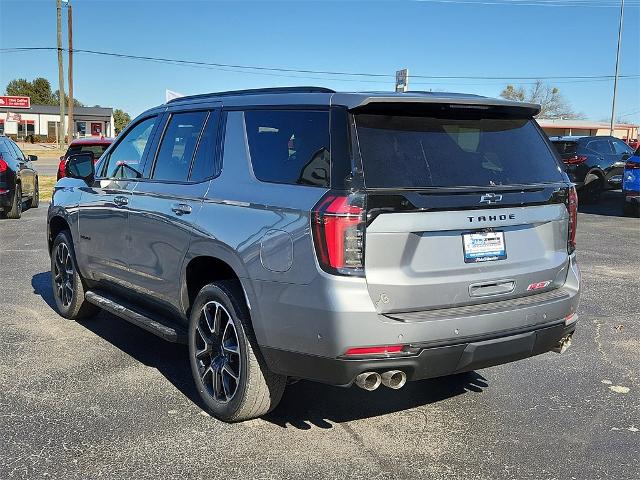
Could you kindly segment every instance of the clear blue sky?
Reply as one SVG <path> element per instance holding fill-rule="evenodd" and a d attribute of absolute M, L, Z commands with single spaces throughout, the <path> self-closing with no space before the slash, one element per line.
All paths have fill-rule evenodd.
<path fill-rule="evenodd" d="M 612 75 L 614 71 L 619 9 L 579 6 L 595 0 L 529 0 L 536 5 L 544 1 L 574 6 L 507 5 L 503 0 L 385 1 L 321 1 L 273 2 L 158 0 L 126 1 L 74 0 L 74 42 L 75 48 L 212 62 L 298 69 L 385 73 L 393 74 L 398 68 L 408 67 L 411 74 L 435 75 L 534 76 Z M 316 75 L 279 76 L 205 68 L 199 68 L 95 56 L 86 54 L 75 54 L 75 97 L 86 104 L 120 107 L 135 115 L 164 101 L 165 88 L 188 94 L 230 89 L 283 85 L 320 85 L 342 90 L 393 90 L 393 79 L 363 79 Z M 56 46 L 56 0 L 0 0 L 0 48 Z M 55 51 L 0 54 L 0 91 L 12 78 L 46 76 L 57 89 L 57 59 Z M 612 80 L 571 83 L 555 82 L 576 110 L 597 121 L 610 115 Z M 640 74 L 640 1 L 629 0 L 631 6 L 626 9 L 621 66 L 621 74 Z M 416 79 L 409 82 L 412 89 L 450 90 L 497 96 L 506 82 L 498 80 L 439 80 L 420 85 Z M 640 122 L 640 78 L 620 81 L 618 111 L 626 120 Z"/>

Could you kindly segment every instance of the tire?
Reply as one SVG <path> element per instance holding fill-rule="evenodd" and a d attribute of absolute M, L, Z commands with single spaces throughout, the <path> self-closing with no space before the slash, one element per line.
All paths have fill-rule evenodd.
<path fill-rule="evenodd" d="M 58 312 L 64 317 L 73 320 L 78 320 L 94 316 L 99 312 L 99 308 L 85 301 L 85 288 L 83 280 L 78 270 L 71 235 L 68 230 L 64 230 L 55 237 L 51 253 L 51 278 L 54 297 Z"/>
<path fill-rule="evenodd" d="M 39 183 L 37 177 L 35 180 L 34 191 L 33 198 L 29 201 L 29 205 L 28 203 L 29 208 L 38 208 L 39 204 Z"/>
<path fill-rule="evenodd" d="M 189 325 L 189 353 L 192 372 L 196 386 L 210 413 L 217 418 L 226 422 L 237 422 L 259 417 L 267 413 L 278 405 L 286 385 L 286 377 L 275 374 L 268 369 L 258 349 L 241 287 L 237 281 L 219 281 L 204 286 L 200 291 L 193 305 Z"/>
<path fill-rule="evenodd" d="M 637 203 L 625 202 L 623 208 L 623 213 L 625 216 L 636 217 L 640 217 L 640 203 Z"/>
<path fill-rule="evenodd" d="M 22 192 L 21 185 L 17 183 L 14 192 L 14 197 L 12 201 L 11 208 L 6 213 L 6 217 L 10 219 L 17 219 L 21 218 L 22 210 Z"/>
<path fill-rule="evenodd" d="M 595 177 L 583 185 L 581 193 L 581 197 L 580 201 L 585 204 L 593 204 L 597 203 L 600 199 L 604 189 L 604 180 L 599 176 L 595 174 L 590 174 L 586 176 L 588 180 L 590 176 L 591 177 Z"/>

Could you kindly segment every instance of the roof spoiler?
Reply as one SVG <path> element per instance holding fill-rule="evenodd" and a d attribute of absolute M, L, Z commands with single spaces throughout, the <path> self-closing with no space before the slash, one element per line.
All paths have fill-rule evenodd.
<path fill-rule="evenodd" d="M 482 110 L 498 112 L 504 114 L 525 117 L 533 117 L 539 114 L 542 106 L 536 104 L 481 97 L 462 96 L 458 97 L 433 96 L 427 95 L 413 95 L 409 94 L 405 96 L 399 95 L 387 96 L 365 96 L 358 98 L 346 96 L 342 99 L 340 93 L 335 93 L 332 100 L 333 104 L 342 104 L 355 113 L 370 111 L 394 112 L 403 111 L 419 113 L 421 111 L 437 109 L 450 110 Z"/>

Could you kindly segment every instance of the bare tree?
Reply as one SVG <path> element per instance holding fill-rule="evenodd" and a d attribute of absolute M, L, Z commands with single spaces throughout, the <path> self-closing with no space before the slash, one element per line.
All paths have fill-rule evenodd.
<path fill-rule="evenodd" d="M 534 84 L 527 89 L 522 86 L 507 85 L 500 94 L 501 97 L 506 99 L 524 102 L 536 103 L 541 105 L 541 112 L 537 117 L 551 119 L 578 119 L 585 118 L 582 113 L 575 112 L 567 101 L 560 92 L 558 88 L 545 83 L 541 80 L 537 80 Z"/>

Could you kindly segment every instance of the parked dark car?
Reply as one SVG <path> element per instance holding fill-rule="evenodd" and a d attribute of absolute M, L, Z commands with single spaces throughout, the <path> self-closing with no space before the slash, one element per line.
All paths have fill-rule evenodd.
<path fill-rule="evenodd" d="M 48 212 L 48 238 L 55 303 L 61 315 L 72 320 L 92 316 L 99 307 L 170 341 L 187 343 L 193 380 L 207 409 L 221 420 L 238 421 L 263 415 L 276 406 L 289 379 L 304 379 L 342 386 L 356 385 L 366 390 L 402 388 L 407 382 L 479 369 L 553 351 L 562 353 L 569 345 L 576 326 L 581 277 L 575 254 L 577 194 L 535 119 L 541 106 L 469 95 L 440 93 L 340 93 L 315 86 L 204 94 L 176 99 L 143 113 L 126 128 L 95 165 L 87 153 L 70 156 L 65 177 L 57 183 Z M 536 382 L 536 372 L 527 372 L 529 382 Z"/>
<path fill-rule="evenodd" d="M 81 153 L 91 153 L 94 158 L 94 162 L 98 161 L 100 157 L 108 147 L 114 140 L 113 138 L 105 137 L 88 137 L 86 138 L 76 139 L 72 141 L 64 155 L 60 157 L 60 161 L 57 174 L 57 180 L 65 176 L 65 167 L 67 158 L 71 155 Z"/>
<path fill-rule="evenodd" d="M 582 201 L 588 203 L 597 201 L 604 190 L 621 188 L 623 171 L 625 162 L 633 153 L 633 149 L 623 141 L 617 138 L 609 136 L 566 136 L 562 137 L 551 137 L 550 140 L 558 152 L 565 166 L 565 170 L 571 181 L 575 183 Z"/>
<path fill-rule="evenodd" d="M 625 213 L 632 215 L 640 215 L 640 147 L 638 147 L 634 154 L 625 164 L 623 176 L 623 192 L 625 196 L 625 202 L 624 207 Z"/>
<path fill-rule="evenodd" d="M 6 136 L 0 136 L 0 216 L 15 219 L 20 218 L 24 204 L 29 208 L 38 208 L 39 200 L 38 176 L 31 163 L 38 159 L 33 155 L 25 156 L 16 143 Z"/>

